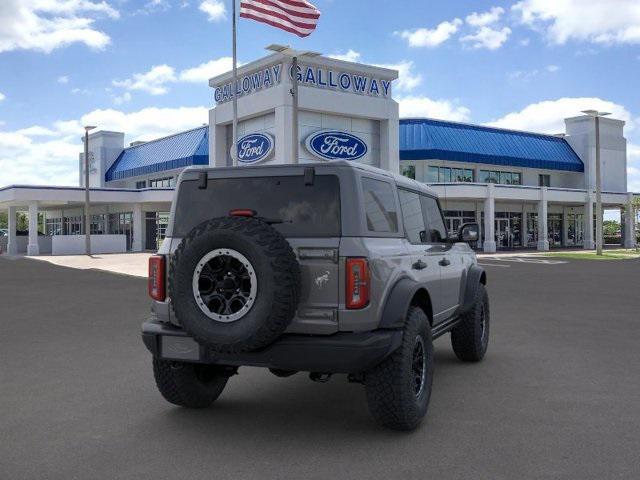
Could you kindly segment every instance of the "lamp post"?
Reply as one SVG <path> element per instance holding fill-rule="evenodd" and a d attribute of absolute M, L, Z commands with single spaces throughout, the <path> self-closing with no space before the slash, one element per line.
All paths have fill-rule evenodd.
<path fill-rule="evenodd" d="M 267 50 L 276 52 L 292 58 L 292 87 L 290 91 L 292 98 L 292 163 L 296 164 L 299 163 L 299 147 L 298 118 L 298 108 L 299 104 L 298 87 L 298 78 L 297 74 L 298 66 L 298 58 L 303 57 L 313 58 L 320 55 L 320 53 L 308 51 L 299 51 L 283 45 L 273 44 L 266 47 Z"/>
<path fill-rule="evenodd" d="M 90 227 L 91 223 L 90 214 L 90 201 L 89 178 L 89 152 L 88 148 L 89 136 L 89 131 L 98 127 L 93 126 L 84 126 L 85 133 L 84 140 L 84 165 L 85 173 L 84 177 L 85 189 L 85 204 L 84 208 L 85 220 L 85 251 L 86 255 L 91 255 L 91 250 Z"/>
<path fill-rule="evenodd" d="M 597 111 L 598 110 L 586 110 L 581 112 L 594 118 L 595 120 L 595 138 L 596 160 L 596 243 L 596 254 L 601 256 L 603 252 L 603 221 L 602 200 L 601 196 L 602 192 L 600 150 L 600 118 L 611 114 L 610 113 Z"/>

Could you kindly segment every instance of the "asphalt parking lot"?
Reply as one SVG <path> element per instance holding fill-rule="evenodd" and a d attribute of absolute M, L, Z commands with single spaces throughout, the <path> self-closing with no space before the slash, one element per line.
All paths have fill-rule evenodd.
<path fill-rule="evenodd" d="M 166 404 L 154 387 L 149 356 L 139 339 L 139 327 L 148 312 L 145 280 L 91 270 L 74 270 L 25 259 L 0 258 L 0 479 L 240 479 L 445 478 L 520 479 L 524 478 L 587 479 L 637 478 L 640 466 L 640 260 L 590 262 L 526 263 L 485 259 L 492 305 L 492 337 L 487 358 L 481 364 L 465 365 L 455 359 L 446 336 L 436 342 L 436 372 L 429 416 L 416 433 L 402 434 L 377 428 L 367 413 L 363 389 L 336 376 L 327 384 L 312 383 L 302 373 L 287 379 L 276 378 L 267 371 L 245 368 L 232 379 L 219 401 L 210 410 L 188 411 Z"/>

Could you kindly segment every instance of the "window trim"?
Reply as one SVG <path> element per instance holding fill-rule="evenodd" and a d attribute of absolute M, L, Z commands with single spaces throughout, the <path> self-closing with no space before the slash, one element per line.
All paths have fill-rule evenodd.
<path fill-rule="evenodd" d="M 438 207 L 444 228 L 447 238 L 444 242 L 422 242 L 418 244 L 412 243 L 404 233 L 403 238 L 407 239 L 407 241 L 413 245 L 440 245 L 451 246 L 451 242 L 447 241 L 449 237 L 448 236 L 448 231 L 446 226 L 446 222 L 440 201 L 436 195 L 417 190 L 404 186 L 397 185 L 398 192 L 402 190 L 422 196 L 433 199 L 437 203 Z M 402 227 L 403 233 L 407 231 L 404 227 L 404 216 L 403 218 Z M 399 200 L 399 192 L 398 194 L 398 202 Z M 422 210 L 422 203 L 421 208 Z M 424 218 L 424 211 L 423 216 Z"/>

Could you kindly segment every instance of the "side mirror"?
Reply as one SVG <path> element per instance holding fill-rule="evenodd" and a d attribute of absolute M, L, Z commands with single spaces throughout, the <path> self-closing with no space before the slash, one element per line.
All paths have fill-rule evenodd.
<path fill-rule="evenodd" d="M 478 223 L 470 223 L 462 225 L 458 233 L 458 241 L 463 242 L 469 243 L 478 241 L 480 237 L 480 229 Z"/>

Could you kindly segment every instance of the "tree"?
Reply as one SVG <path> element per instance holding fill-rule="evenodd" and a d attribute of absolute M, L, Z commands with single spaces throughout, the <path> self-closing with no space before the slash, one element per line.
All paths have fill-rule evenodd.
<path fill-rule="evenodd" d="M 607 237 L 613 237 L 619 235 L 621 231 L 621 226 L 619 221 L 613 220 L 605 220 L 603 223 L 603 235 Z"/>

